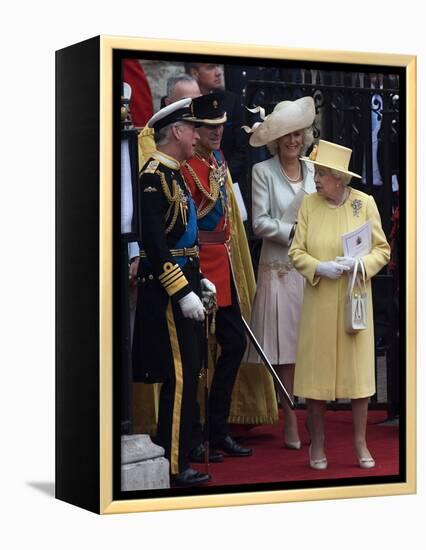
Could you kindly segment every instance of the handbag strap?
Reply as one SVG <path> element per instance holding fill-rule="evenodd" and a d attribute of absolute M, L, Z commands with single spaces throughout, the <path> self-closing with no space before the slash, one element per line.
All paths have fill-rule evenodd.
<path fill-rule="evenodd" d="M 353 292 L 356 283 L 360 290 L 366 292 L 366 276 L 365 267 L 363 263 L 362 259 L 356 258 L 352 274 L 352 278 L 349 273 L 347 278 L 351 278 L 350 283 L 347 288 L 347 295 L 351 296 Z M 360 268 L 360 274 L 358 274 L 358 268 Z"/>
<path fill-rule="evenodd" d="M 358 259 L 358 264 L 360 268 L 361 276 L 358 273 L 357 279 L 358 277 L 358 284 L 361 290 L 363 290 L 365 294 L 366 292 L 366 274 L 365 267 L 363 263 L 362 258 Z"/>

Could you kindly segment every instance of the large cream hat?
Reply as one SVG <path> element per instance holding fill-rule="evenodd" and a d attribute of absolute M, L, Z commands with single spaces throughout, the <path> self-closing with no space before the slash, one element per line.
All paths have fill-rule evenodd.
<path fill-rule="evenodd" d="M 361 176 L 348 170 L 348 168 L 352 152 L 351 149 L 334 143 L 323 140 L 319 140 L 318 144 L 315 145 L 309 157 L 301 157 L 301 160 L 336 170 L 342 173 L 350 175 L 354 177 L 361 178 Z"/>
<path fill-rule="evenodd" d="M 315 116 L 315 105 L 312 97 L 308 96 L 294 101 L 283 101 L 277 104 L 272 112 L 268 116 L 264 117 L 264 110 L 259 107 L 247 110 L 254 113 L 259 112 L 263 122 L 257 122 L 252 127 L 242 126 L 245 131 L 252 134 L 249 140 L 250 145 L 257 147 L 267 144 L 287 134 L 310 127 L 313 123 Z"/>

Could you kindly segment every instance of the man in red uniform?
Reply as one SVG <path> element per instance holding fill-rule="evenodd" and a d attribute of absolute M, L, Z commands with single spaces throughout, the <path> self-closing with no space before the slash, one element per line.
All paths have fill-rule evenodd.
<path fill-rule="evenodd" d="M 223 107 L 224 95 L 221 91 L 194 98 L 193 102 L 198 118 L 203 124 L 198 130 L 200 139 L 195 149 L 195 155 L 182 166 L 182 174 L 190 190 L 197 209 L 201 269 L 205 277 L 214 284 L 216 288 L 218 309 L 216 313 L 216 338 L 221 350 L 216 363 L 209 396 L 209 406 L 210 446 L 212 450 L 223 451 L 226 455 L 243 457 L 252 455 L 251 449 L 242 447 L 230 437 L 227 422 L 230 409 L 232 391 L 239 367 L 245 351 L 246 341 L 238 298 L 232 272 L 229 254 L 230 229 L 226 183 L 228 176 L 228 168 L 220 147 L 226 115 Z M 200 423 L 196 422 L 193 435 L 193 448 L 190 454 L 190 460 L 194 462 L 203 462 L 204 456 Z M 212 452 L 210 461 L 222 461 L 222 456 Z M 199 420 L 199 407 L 195 415 Z"/>
<path fill-rule="evenodd" d="M 185 63 L 185 71 L 197 81 L 202 94 L 223 91 L 224 95 L 224 109 L 227 115 L 227 119 L 224 125 L 221 147 L 228 165 L 233 181 L 238 182 L 241 189 L 246 190 L 246 149 L 248 146 L 248 142 L 245 132 L 241 129 L 244 122 L 243 108 L 241 104 L 241 97 L 232 91 L 224 89 L 224 79 L 221 67 L 215 63 Z"/>

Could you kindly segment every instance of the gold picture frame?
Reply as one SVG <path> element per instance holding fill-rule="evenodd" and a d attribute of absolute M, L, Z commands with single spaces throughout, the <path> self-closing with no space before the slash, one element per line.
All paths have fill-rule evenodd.
<path fill-rule="evenodd" d="M 98 223 L 98 256 L 91 268 L 98 264 L 97 277 L 93 282 L 99 292 L 96 302 L 98 326 L 94 332 L 98 354 L 95 363 L 91 362 L 88 367 L 97 371 L 91 382 L 98 383 L 98 416 L 91 425 L 92 434 L 98 429 L 98 451 L 90 468 L 81 479 L 79 488 L 71 488 L 80 471 L 69 471 L 74 467 L 66 457 L 71 441 L 66 436 L 73 422 L 70 401 L 81 395 L 83 401 L 89 399 L 89 395 L 76 385 L 67 391 L 66 357 L 64 352 L 69 334 L 64 327 L 72 326 L 72 305 L 66 306 L 63 296 L 66 285 L 63 281 L 69 260 L 61 255 L 57 261 L 57 292 L 58 314 L 57 341 L 57 497 L 101 514 L 256 504 L 408 494 L 416 492 L 416 356 L 416 133 L 416 57 L 408 55 L 299 49 L 277 47 L 106 36 L 101 36 L 57 52 L 57 92 L 59 115 L 57 119 L 57 131 L 60 135 L 67 123 L 66 110 L 70 108 L 68 70 L 77 75 L 74 62 L 84 58 L 89 76 L 90 63 L 98 62 L 91 90 L 99 89 L 98 104 L 90 109 L 97 109 L 94 134 L 98 131 L 98 156 L 93 162 L 98 162 L 98 179 L 97 192 L 93 195 L 97 201 L 99 217 L 91 223 Z M 406 263 L 404 296 L 405 300 L 405 441 L 400 441 L 405 453 L 405 480 L 393 483 L 375 483 L 263 491 L 222 493 L 185 496 L 160 496 L 156 498 L 114 499 L 113 483 L 114 409 L 113 341 L 113 275 L 114 181 L 113 166 L 114 144 L 114 112 L 113 108 L 114 56 L 116 51 L 127 52 L 132 56 L 138 51 L 144 59 L 144 53 L 213 56 L 223 59 L 252 59 L 307 63 L 373 66 L 394 67 L 404 74 L 404 127 L 406 142 L 404 147 L 405 161 L 405 253 Z M 57 145 L 57 187 L 58 191 L 57 226 L 57 242 L 62 249 L 65 244 L 66 225 L 65 217 L 67 206 L 61 190 L 66 185 L 63 158 L 67 153 L 66 148 L 70 141 L 59 135 Z M 77 435 L 84 429 L 82 421 L 72 434 L 78 446 L 88 439 L 88 433 Z M 95 472 L 98 463 L 98 480 L 90 479 L 89 473 Z M 82 367 L 81 384 L 88 374 Z M 91 54 L 86 56 L 86 44 Z M 83 281 L 77 280 L 76 285 L 83 285 Z M 80 358 L 84 361 L 84 352 Z"/>

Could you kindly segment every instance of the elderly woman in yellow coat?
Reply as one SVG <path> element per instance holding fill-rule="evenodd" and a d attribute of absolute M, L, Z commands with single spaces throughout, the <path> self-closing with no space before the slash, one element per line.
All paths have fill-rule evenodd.
<path fill-rule="evenodd" d="M 299 211 L 297 227 L 289 255 L 295 267 L 306 279 L 295 373 L 294 394 L 306 398 L 311 443 L 309 449 L 309 463 L 313 469 L 324 469 L 328 467 L 324 447 L 324 419 L 327 399 L 350 398 L 352 405 L 355 449 L 360 467 L 371 468 L 375 466 L 375 462 L 368 449 L 366 441 L 366 431 L 369 397 L 375 393 L 374 361 L 374 334 L 371 289 L 371 280 L 389 261 L 390 249 L 381 226 L 380 216 L 373 197 L 352 188 L 348 185 L 352 177 L 361 177 L 348 170 L 351 153 L 350 149 L 325 141 L 321 139 L 309 158 L 303 159 L 315 165 L 315 182 L 317 192 L 305 197 Z M 343 256 L 341 235 L 354 230 L 367 222 L 371 225 L 371 251 L 361 258 L 366 271 L 368 305 L 367 310 L 367 328 L 355 334 L 346 333 L 344 318 L 345 298 L 348 281 L 346 273 L 351 274 L 356 264 L 354 258 Z"/>

